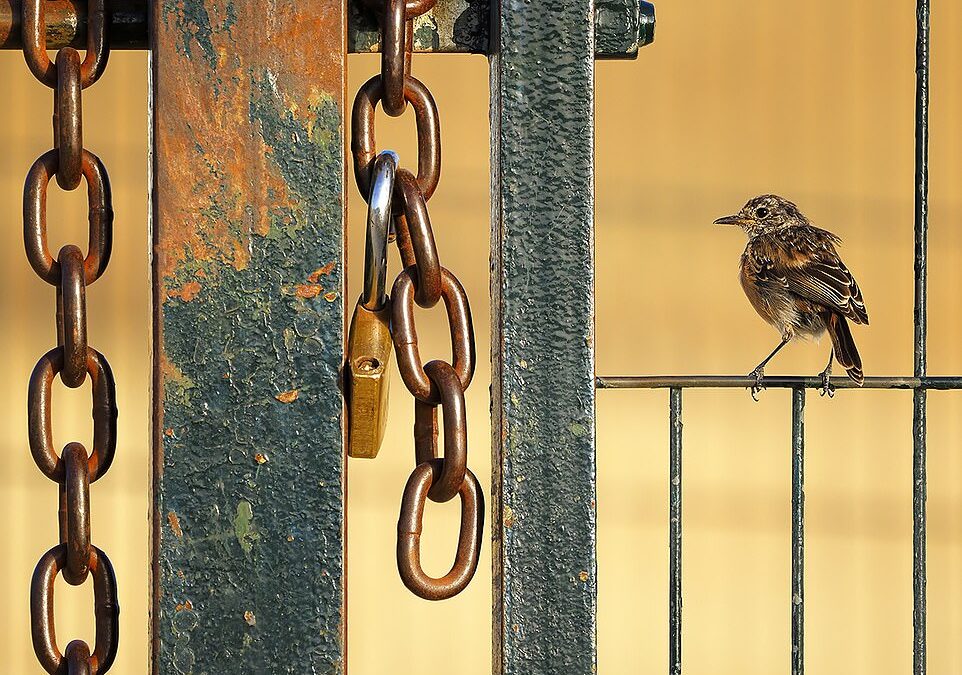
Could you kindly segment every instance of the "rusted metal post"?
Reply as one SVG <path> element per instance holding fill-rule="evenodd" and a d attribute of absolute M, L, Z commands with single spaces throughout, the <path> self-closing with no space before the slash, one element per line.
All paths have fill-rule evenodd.
<path fill-rule="evenodd" d="M 153 673 L 344 673 L 344 471 L 339 373 L 343 350 L 343 116 L 345 17 L 341 0 L 277 0 L 238 6 L 213 0 L 158 0 L 152 4 L 152 210 L 154 338 Z"/>
<path fill-rule="evenodd" d="M 593 212 L 594 206 L 594 50 L 593 0 L 567 0 L 550 7 L 527 0 L 500 0 L 494 8 L 492 74 L 492 352 L 494 673 L 509 675 L 594 675 L 596 671 L 595 440 Z"/>

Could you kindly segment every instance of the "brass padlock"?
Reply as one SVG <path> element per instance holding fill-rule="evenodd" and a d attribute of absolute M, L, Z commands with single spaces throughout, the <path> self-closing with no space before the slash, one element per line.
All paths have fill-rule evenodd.
<path fill-rule="evenodd" d="M 395 153 L 386 151 L 379 154 L 373 163 L 366 236 L 364 278 L 364 291 L 359 300 L 350 324 L 347 353 L 348 453 L 350 457 L 375 458 L 382 442 L 386 425 L 390 379 L 388 371 L 393 345 L 390 329 L 391 308 L 386 294 L 387 252 L 394 180 L 398 161 Z"/>
<path fill-rule="evenodd" d="M 349 445 L 349 457 L 376 458 L 386 426 L 390 379 L 388 369 L 393 347 L 390 326 L 391 309 L 389 302 L 377 311 L 369 310 L 359 301 L 350 324 L 348 347 Z"/>

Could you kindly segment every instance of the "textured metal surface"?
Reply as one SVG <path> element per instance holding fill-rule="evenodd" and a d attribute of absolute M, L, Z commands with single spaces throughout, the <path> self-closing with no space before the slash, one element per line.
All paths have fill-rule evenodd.
<path fill-rule="evenodd" d="M 337 381 L 343 353 L 343 167 L 344 15 L 341 1 L 237 3 L 214 0 L 158 0 L 152 4 L 152 205 L 154 293 L 153 666 L 154 673 L 344 673 L 343 510 L 344 480 L 341 398 Z"/>
<path fill-rule="evenodd" d="M 494 673 L 589 675 L 596 671 L 596 550 L 593 291 L 593 108 L 594 31 L 585 18 L 592 16 L 593 0 L 573 0 L 552 5 L 551 12 L 527 0 L 502 0 L 493 21 L 498 38 L 491 64 L 493 204 L 492 245 L 492 387 L 493 404 Z"/>
<path fill-rule="evenodd" d="M 488 54 L 494 51 L 489 44 L 490 19 L 489 4 L 496 4 L 497 0 L 440 0 L 432 10 L 415 19 L 414 50 L 424 52 L 443 52 Z M 597 58 L 636 58 L 639 48 L 653 42 L 655 20 L 653 4 L 636 0 L 599 0 L 595 3 L 596 53 Z M 375 16 L 357 0 L 349 2 L 348 47 L 352 53 L 375 52 L 380 50 L 380 34 Z"/>
<path fill-rule="evenodd" d="M 86 43 L 87 23 L 87 0 L 46 0 L 47 48 L 52 50 L 70 46 L 83 50 Z M 112 0 L 109 4 L 111 19 L 108 27 L 109 45 L 112 50 L 147 49 L 148 0 Z M 21 8 L 24 0 L 4 0 L 0 5 L 0 49 L 21 49 Z"/>
<path fill-rule="evenodd" d="M 804 428 L 805 388 L 794 388 L 792 394 L 792 519 L 791 620 L 791 675 L 802 675 L 804 671 L 804 482 L 804 465 L 805 433 Z"/>
<path fill-rule="evenodd" d="M 916 131 L 915 206 L 914 230 L 915 234 L 914 267 L 915 284 L 914 295 L 914 375 L 922 379 L 927 373 L 927 264 L 928 186 L 929 100 L 930 35 L 930 0 L 919 0 L 917 6 L 917 40 L 916 67 L 917 79 L 916 102 Z M 926 498 L 927 494 L 926 467 L 926 390 L 914 391 L 913 402 L 913 657 L 915 675 L 923 675 L 926 671 Z"/>
<path fill-rule="evenodd" d="M 670 391 L 670 409 L 669 416 L 670 430 L 669 491 L 669 675 L 681 675 L 682 671 L 682 499 L 683 494 L 682 479 L 682 449 L 683 433 L 682 410 L 682 389 L 673 387 Z"/>

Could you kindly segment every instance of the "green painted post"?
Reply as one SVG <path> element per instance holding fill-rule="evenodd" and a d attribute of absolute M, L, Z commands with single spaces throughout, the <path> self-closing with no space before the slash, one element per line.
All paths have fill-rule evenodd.
<path fill-rule="evenodd" d="M 342 404 L 338 381 L 343 352 L 344 92 L 344 8 L 340 0 L 288 0 L 238 4 L 216 0 L 158 0 L 152 4 L 152 201 L 154 350 L 153 605 L 153 673 L 343 673 L 345 652 Z"/>
<path fill-rule="evenodd" d="M 592 675 L 596 674 L 595 427 L 593 260 L 594 158 L 593 96 L 595 41 L 592 0 L 565 0 L 546 10 L 542 4 L 525 0 L 502 0 L 493 10 L 497 39 L 492 58 L 492 354 L 493 438 L 494 672 L 500 675 Z"/>

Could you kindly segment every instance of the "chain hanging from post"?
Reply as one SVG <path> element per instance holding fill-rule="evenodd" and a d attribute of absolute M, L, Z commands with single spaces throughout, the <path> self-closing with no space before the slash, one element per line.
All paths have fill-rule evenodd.
<path fill-rule="evenodd" d="M 105 357 L 87 344 L 86 288 L 104 274 L 111 252 L 113 214 L 107 172 L 98 157 L 83 148 L 82 91 L 97 81 L 105 69 L 109 54 L 105 0 L 88 0 L 88 34 L 85 58 L 70 46 L 60 50 L 52 63 L 46 53 L 45 0 L 24 0 L 22 22 L 24 56 L 35 78 L 54 90 L 53 148 L 35 161 L 25 181 L 23 210 L 24 240 L 28 262 L 39 277 L 56 288 L 56 325 L 58 346 L 41 356 L 30 379 L 28 397 L 28 430 L 31 453 L 41 473 L 59 485 L 59 515 L 60 542 L 42 556 L 33 574 L 30 596 L 32 642 L 38 659 L 46 672 L 95 675 L 109 671 L 118 650 L 119 611 L 115 573 L 106 554 L 91 543 L 89 487 L 109 470 L 116 448 L 116 410 L 114 378 Z M 63 190 L 75 190 L 84 179 L 87 185 L 89 234 L 86 255 L 77 246 L 64 245 L 55 260 L 48 247 L 46 212 L 47 187 L 53 175 Z M 51 420 L 52 386 L 57 373 L 66 387 L 78 388 L 90 377 L 93 403 L 93 438 L 90 454 L 81 443 L 69 442 L 59 456 L 54 449 Z M 54 584 L 61 571 L 67 584 L 80 585 L 93 576 L 96 635 L 93 651 L 82 639 L 70 642 L 63 653 L 57 645 L 54 623 Z"/>
<path fill-rule="evenodd" d="M 385 359 L 370 355 L 377 341 L 378 323 L 362 315 L 373 312 L 390 318 L 390 330 L 402 379 L 415 400 L 415 467 L 404 489 L 398 526 L 397 563 L 402 582 L 417 596 L 431 600 L 447 599 L 461 592 L 473 578 L 479 561 L 484 515 L 484 500 L 479 481 L 467 466 L 467 441 L 465 392 L 473 377 L 476 360 L 473 325 L 467 296 L 457 277 L 441 265 L 426 205 L 438 186 L 440 175 L 440 132 L 437 106 L 428 88 L 410 74 L 414 18 L 430 10 L 437 0 L 364 0 L 380 16 L 382 32 L 382 72 L 364 83 L 356 96 L 352 116 L 352 147 L 356 183 L 370 206 L 364 291 L 352 322 L 348 351 L 350 432 L 351 457 L 374 457 L 380 441 L 387 395 Z M 420 565 L 420 541 L 425 500 L 444 503 L 460 495 L 462 511 L 456 559 L 449 573 L 439 579 L 427 576 Z M 379 101 L 388 116 L 401 116 L 410 104 L 414 111 L 418 140 L 417 174 L 398 166 L 398 156 L 389 151 L 378 153 L 375 136 L 375 108 Z M 443 300 L 451 333 L 453 364 L 438 360 L 421 365 L 413 306 L 430 309 Z M 386 240 L 387 214 L 393 215 L 396 239 L 404 269 L 396 279 L 389 298 L 383 298 L 384 248 L 377 245 Z M 379 370 L 377 395 L 370 393 L 370 384 L 362 380 L 359 363 Z M 444 457 L 438 458 L 438 406 L 443 414 Z"/>

